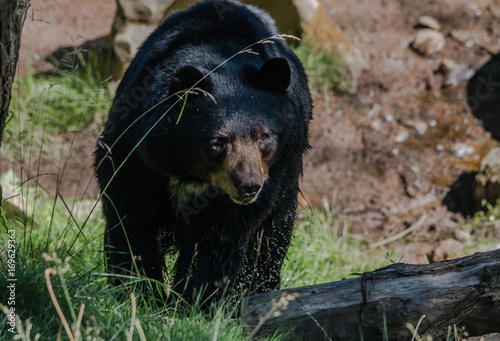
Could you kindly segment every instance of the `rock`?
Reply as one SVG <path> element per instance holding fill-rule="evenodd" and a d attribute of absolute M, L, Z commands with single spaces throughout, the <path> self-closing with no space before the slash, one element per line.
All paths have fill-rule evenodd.
<path fill-rule="evenodd" d="M 261 8 L 267 11 L 273 18 L 281 33 L 286 34 L 294 35 L 298 37 L 302 35 L 303 29 L 301 26 L 301 21 L 306 20 L 311 20 L 320 6 L 319 2 L 316 0 L 299 0 L 295 1 L 285 0 L 275 0 L 271 1 L 267 0 L 241 0 L 241 2 Z M 195 3 L 197 0 L 174 0 L 170 7 L 169 6 L 164 15 L 165 17 L 174 11 L 183 10 Z M 230 12 L 225 11 L 224 7 L 222 4 L 219 12 L 222 19 L 224 15 L 230 15 Z"/>
<path fill-rule="evenodd" d="M 372 129 L 376 131 L 380 131 L 383 125 L 382 121 L 379 119 L 377 118 L 373 120 L 370 125 Z"/>
<path fill-rule="evenodd" d="M 467 242 L 471 240 L 471 235 L 469 232 L 459 229 L 458 229 L 454 231 L 454 237 L 458 240 L 462 242 Z"/>
<path fill-rule="evenodd" d="M 473 46 L 476 44 L 477 38 L 475 34 L 475 33 L 463 30 L 455 30 L 451 32 L 451 37 L 463 44 L 467 47 L 469 48 Z"/>
<path fill-rule="evenodd" d="M 417 120 L 409 120 L 405 123 L 409 126 L 413 128 L 421 135 L 422 135 L 426 133 L 428 129 L 428 126 L 426 122 Z"/>
<path fill-rule="evenodd" d="M 422 16 L 418 18 L 418 27 L 425 28 L 433 29 L 434 30 L 439 31 L 441 27 L 439 23 L 435 18 L 428 16 Z"/>
<path fill-rule="evenodd" d="M 452 239 L 448 239 L 441 241 L 438 245 L 434 250 L 432 257 L 432 262 L 436 262 L 462 257 L 464 256 L 463 247 L 462 243 L 460 241 Z"/>
<path fill-rule="evenodd" d="M 452 146 L 450 150 L 451 154 L 460 159 L 462 159 L 467 156 L 472 154 L 475 152 L 475 148 L 465 143 L 456 143 L 456 144 Z"/>
<path fill-rule="evenodd" d="M 378 103 L 375 103 L 372 108 L 368 111 L 367 116 L 370 117 L 377 117 L 380 112 L 381 112 L 382 108 Z"/>
<path fill-rule="evenodd" d="M 430 29 L 423 29 L 418 31 L 413 42 L 410 45 L 410 47 L 420 54 L 424 56 L 431 56 L 437 53 L 442 50 L 445 45 L 445 38 L 443 34 L 437 31 Z"/>
<path fill-rule="evenodd" d="M 484 236 L 485 240 L 487 238 L 489 239 L 500 240 L 500 220 L 496 219 L 494 215 L 490 215 L 488 218 L 488 221 L 484 221 L 482 224 L 481 228 L 482 228 L 481 234 L 475 233 L 475 237 L 478 238 L 478 236 Z"/>
<path fill-rule="evenodd" d="M 483 11 L 480 7 L 477 2 L 471 1 L 466 7 L 465 5 L 464 12 L 465 12 L 471 16 L 475 16 L 478 17 L 482 15 Z"/>
<path fill-rule="evenodd" d="M 399 143 L 403 142 L 408 139 L 409 135 L 409 133 L 405 130 L 403 130 L 399 132 L 394 139 L 395 141 L 395 142 Z"/>
<path fill-rule="evenodd" d="M 14 220 L 26 227 L 30 226 L 33 227 L 37 227 L 40 225 L 34 219 L 34 217 L 28 215 L 22 208 L 27 208 L 25 196 L 20 194 L 22 190 L 20 186 L 15 185 L 5 179 L 15 179 L 15 183 L 17 183 L 19 179 L 14 175 L 12 169 L 9 169 L 6 174 L 0 178 L 0 206 L 3 210 L 8 220 Z"/>
<path fill-rule="evenodd" d="M 328 51 L 333 50 L 341 56 L 348 70 L 349 79 L 348 80 L 348 91 L 352 94 L 356 93 L 358 80 L 362 72 L 368 69 L 370 65 L 368 59 L 363 55 L 362 51 L 349 42 L 345 37 L 344 33 L 340 27 L 326 14 L 320 4 L 318 0 L 297 0 L 292 2 L 287 0 L 285 6 L 296 6 L 300 20 L 300 26 L 304 33 L 303 36 L 307 37 L 307 42 Z M 274 19 L 279 23 L 279 19 L 282 15 L 283 9 L 279 9 L 281 10 L 275 13 L 269 10 Z M 268 10 L 268 6 L 275 1 L 266 1 L 262 6 L 263 9 Z M 253 1 L 245 1 L 253 5 Z M 283 31 L 278 23 L 278 28 Z"/>
<path fill-rule="evenodd" d="M 113 50 L 115 57 L 124 66 L 130 62 L 135 55 L 138 49 L 146 38 L 157 26 L 152 25 L 148 25 L 137 23 L 128 23 L 115 35 L 113 43 Z"/>
<path fill-rule="evenodd" d="M 259 7 L 270 13 L 281 33 L 307 37 L 308 43 L 329 51 L 335 50 L 341 57 L 348 71 L 347 75 L 348 91 L 354 94 L 357 90 L 358 78 L 364 70 L 369 69 L 369 63 L 361 51 L 349 42 L 340 28 L 323 10 L 318 0 L 277 0 L 273 1 L 263 0 L 242 0 L 242 2 Z M 182 10 L 195 3 L 195 0 L 116 0 L 118 4 L 118 9 L 111 36 L 114 53 L 113 60 L 113 73 L 115 78 L 120 77 L 124 70 L 135 54 L 136 49 L 142 42 L 140 37 L 146 37 L 145 32 L 151 32 L 150 26 L 157 26 L 161 20 L 175 10 Z M 221 16 L 230 14 L 221 9 Z M 139 24 L 147 24 L 145 28 Z"/>
<path fill-rule="evenodd" d="M 139 22 L 149 24 L 158 24 L 162 20 L 164 13 L 168 7 L 172 4 L 174 0 L 117 0 L 118 9 L 122 11 L 122 15 L 129 21 L 134 22 Z"/>
<path fill-rule="evenodd" d="M 471 69 L 464 65 L 447 58 L 442 60 L 437 72 L 443 74 L 444 78 L 443 85 L 446 86 L 455 85 L 466 81 L 470 79 L 474 74 L 474 70 Z"/>
<path fill-rule="evenodd" d="M 313 20 L 317 13 L 320 7 L 320 4 L 318 0 L 298 0 L 294 2 L 300 17 L 303 22 L 309 23 Z"/>
<path fill-rule="evenodd" d="M 109 39 L 112 50 L 111 71 L 115 79 L 119 79 L 130 62 L 135 55 L 139 47 L 148 35 L 156 28 L 163 18 L 165 12 L 169 6 L 171 6 L 174 0 L 116 0 L 117 4 L 117 11 Z"/>
<path fill-rule="evenodd" d="M 477 203 L 481 203 L 481 201 L 485 199 L 491 204 L 495 204 L 496 200 L 500 198 L 500 146 L 497 146 L 488 153 L 481 162 L 479 171 L 475 178 L 474 185 L 474 197 Z"/>

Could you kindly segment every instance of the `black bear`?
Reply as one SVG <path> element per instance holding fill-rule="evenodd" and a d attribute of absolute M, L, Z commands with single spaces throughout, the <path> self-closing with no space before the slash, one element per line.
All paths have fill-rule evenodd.
<path fill-rule="evenodd" d="M 204 298 L 228 288 L 232 292 L 255 290 L 259 292 L 275 289 L 280 285 L 280 270 L 290 241 L 296 213 L 303 154 L 308 148 L 308 129 L 312 107 L 306 76 L 300 62 L 279 33 L 269 15 L 262 10 L 230 0 L 204 0 L 184 11 L 174 12 L 145 41 L 127 70 L 119 86 L 106 123 L 95 152 L 95 169 L 102 196 L 103 212 L 106 220 L 105 245 L 108 264 L 112 272 L 121 274 L 138 271 L 150 278 L 163 282 L 168 274 L 173 288 L 189 300 L 201 292 Z M 166 256 L 178 255 L 172 270 L 166 266 Z"/>

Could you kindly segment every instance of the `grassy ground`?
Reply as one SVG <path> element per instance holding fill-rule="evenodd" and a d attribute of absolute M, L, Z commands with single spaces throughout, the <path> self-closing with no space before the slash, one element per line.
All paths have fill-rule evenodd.
<path fill-rule="evenodd" d="M 14 308 L 17 316 L 14 323 L 19 339 L 26 340 L 232 340 L 246 339 L 252 330 L 241 323 L 236 308 L 222 305 L 207 313 L 202 313 L 198 307 L 180 308 L 174 304 L 158 306 L 151 297 L 142 295 L 135 287 L 146 280 L 138 279 L 123 287 L 109 287 L 102 250 L 103 222 L 94 201 L 83 198 L 65 198 L 48 193 L 41 188 L 28 186 L 12 172 L 2 174 L 3 181 L 17 190 L 18 195 L 8 201 L 17 203 L 17 208 L 3 203 L 6 214 L 0 220 L 1 239 L 0 268 L 4 276 L 0 276 L 0 302 L 5 313 L 0 315 L 0 340 L 12 340 L 9 309 Z M 11 108 L 13 115 L 8 124 L 1 156 L 8 160 L 29 160 L 54 152 L 60 142 L 59 137 L 62 131 L 89 132 L 97 137 L 112 99 L 109 84 L 85 67 L 83 59 L 53 74 L 26 76 L 16 81 Z M 287 288 L 338 280 L 351 274 L 375 269 L 398 260 L 401 255 L 390 254 L 384 249 L 370 250 L 365 242 L 350 234 L 348 221 L 339 220 L 326 204 L 323 208 L 301 211 L 292 245 L 282 273 L 283 286 Z M 306 48 L 300 52 L 314 84 L 318 84 L 320 92 L 331 86 L 321 81 L 322 70 L 314 71 L 314 63 L 325 63 L 324 58 L 316 62 Z M 485 214 L 479 214 L 467 228 L 471 229 L 480 226 L 482 222 L 500 218 L 500 211 L 496 205 Z M 7 275 L 15 279 L 15 297 L 8 289 Z M 482 247 L 472 243 L 467 246 L 470 253 Z M 279 340 L 283 336 L 267 335 L 264 340 Z M 13 245 L 8 239 L 16 240 Z"/>
<path fill-rule="evenodd" d="M 197 340 L 227 340 L 244 339 L 251 332 L 239 322 L 237 312 L 230 307 L 221 307 L 207 314 L 202 314 L 197 306 L 186 310 L 173 306 L 157 307 L 151 298 L 143 296 L 134 289 L 134 282 L 127 287 L 113 288 L 108 285 L 103 263 L 102 246 L 103 222 L 99 215 L 91 212 L 92 206 L 85 200 L 65 198 L 55 199 L 38 189 L 20 187 L 21 197 L 26 204 L 27 216 L 25 220 L 8 217 L 2 225 L 2 243 L 6 244 L 9 236 L 7 230 L 15 231 L 17 240 L 14 277 L 16 281 L 15 313 L 19 315 L 18 329 L 30 334 L 32 339 L 39 335 L 41 340 L 55 340 L 59 334 L 64 336 L 69 333 L 62 327 L 64 318 L 76 339 L 77 329 L 84 339 L 99 340 L 125 340 L 133 328 L 134 339 Z M 283 272 L 284 288 L 337 280 L 354 272 L 366 271 L 389 263 L 381 250 L 376 257 L 356 240 L 349 236 L 348 223 L 338 221 L 327 208 L 303 213 L 308 215 L 300 220 Z M 1 261 L 2 273 L 8 270 L 8 255 L 4 254 Z M 3 327 L 0 331 L 0 340 L 10 339 L 11 334 Z M 10 172 L 4 175 L 4 180 L 19 183 L 14 174 Z M 8 291 L 0 294 L 0 302 L 8 307 Z M 8 318 L 4 314 L 0 319 L 0 325 L 5 326 Z M 9 285 L 3 276 L 0 280 L 0 288 Z M 56 301 L 60 306 L 62 314 L 57 314 Z M 135 303 L 131 297 L 131 293 L 135 293 Z M 271 336 L 268 340 L 279 339 Z M 28 335 L 23 340 L 31 339 Z M 141 331 L 145 337 L 141 339 Z"/>

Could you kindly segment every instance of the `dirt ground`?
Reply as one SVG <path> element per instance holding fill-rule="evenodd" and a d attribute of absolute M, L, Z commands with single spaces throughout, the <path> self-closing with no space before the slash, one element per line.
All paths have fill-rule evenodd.
<path fill-rule="evenodd" d="M 464 66 L 461 76 L 468 70 L 477 70 L 500 50 L 500 2 L 491 0 L 466 1 L 424 0 L 418 2 L 407 0 L 322 0 L 325 10 L 342 28 L 349 40 L 362 51 L 371 66 L 361 74 L 356 94 L 332 94 L 315 100 L 314 118 L 310 133 L 313 148 L 305 160 L 302 206 L 319 205 L 326 199 L 337 214 L 352 221 L 352 232 L 372 243 L 414 226 L 414 231 L 395 244 L 404 256 L 403 261 L 414 262 L 438 261 L 444 258 L 460 255 L 462 238 L 457 221 L 464 219 L 442 204 L 446 196 L 452 203 L 460 200 L 449 195 L 450 189 L 464 173 L 477 171 L 481 160 L 497 142 L 478 124 L 467 103 L 466 79 L 449 86 L 440 66 L 446 58 Z M 30 63 L 36 71 L 46 70 L 49 66 L 43 62 L 44 57 L 61 46 L 78 45 L 109 33 L 116 9 L 114 0 L 92 0 L 75 2 L 70 0 L 39 0 L 32 5 L 23 34 L 19 69 L 22 74 Z M 78 136 L 72 156 L 72 168 L 65 175 L 59 189 L 63 195 L 75 195 L 75 183 L 89 183 L 92 175 L 89 162 L 96 136 Z M 417 32 L 417 21 L 421 15 L 429 15 L 438 20 L 446 42 L 443 50 L 430 57 L 421 56 L 409 47 Z M 470 155 L 457 156 L 456 148 L 463 145 L 472 147 Z M 50 161 L 40 165 L 41 171 L 58 172 Z M 88 195 L 96 196 L 95 186 L 91 185 Z"/>

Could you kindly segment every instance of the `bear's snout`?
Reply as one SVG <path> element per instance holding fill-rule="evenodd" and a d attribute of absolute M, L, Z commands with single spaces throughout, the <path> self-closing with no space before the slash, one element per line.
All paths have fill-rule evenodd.
<path fill-rule="evenodd" d="M 237 197 L 232 198 L 236 203 L 246 205 L 254 202 L 257 198 L 261 190 L 266 177 L 268 167 L 263 161 L 262 154 L 256 142 L 251 139 L 236 139 L 228 149 L 227 158 L 227 166 L 232 178 L 234 187 L 237 192 Z"/>
<path fill-rule="evenodd" d="M 245 198 L 249 198 L 254 196 L 257 195 L 261 188 L 261 184 L 250 184 L 248 185 L 243 185 L 239 187 L 238 188 L 240 195 Z"/>
<path fill-rule="evenodd" d="M 250 174 L 242 177 L 242 179 L 238 179 L 236 187 L 241 198 L 246 200 L 256 198 L 260 191 L 263 183 L 263 179 L 261 174 Z"/>
<path fill-rule="evenodd" d="M 269 165 L 264 162 L 261 151 L 256 142 L 250 139 L 235 139 L 227 145 L 227 150 L 225 155 L 225 159 L 215 172 L 210 173 L 210 182 L 222 190 L 231 197 L 232 201 L 240 205 L 247 205 L 256 201 L 261 191 L 268 174 Z"/>

